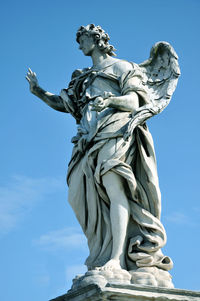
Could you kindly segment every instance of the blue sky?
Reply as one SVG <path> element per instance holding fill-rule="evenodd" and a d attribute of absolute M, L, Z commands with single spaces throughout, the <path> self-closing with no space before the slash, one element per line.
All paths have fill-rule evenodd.
<path fill-rule="evenodd" d="M 200 42 L 199 38 L 200 18 L 200 1 L 196 0 L 159 0 L 91 1 L 37 0 L 33 2 L 8 0 L 1 4 L 0 12 L 1 34 L 1 124 L 0 139 L 1 143 L 0 206 L 0 238 L 1 242 L 0 255 L 1 260 L 0 279 L 1 286 L 0 297 L 2 301 L 21 300 L 40 301 L 47 300 L 65 293 L 71 287 L 71 279 L 77 274 L 83 273 L 85 269 L 83 264 L 88 252 L 86 241 L 67 201 L 66 173 L 72 150 L 71 137 L 76 133 L 76 124 L 71 116 L 54 111 L 30 93 L 24 77 L 28 66 L 38 74 L 40 86 L 56 94 L 69 83 L 71 74 L 75 69 L 90 66 L 92 61 L 81 53 L 75 40 L 75 34 L 78 27 L 90 23 L 99 24 L 108 32 L 120 58 L 139 63 L 147 59 L 152 45 L 156 42 L 162 40 L 170 42 L 178 54 L 182 74 L 171 103 L 163 113 L 148 122 L 155 144 L 162 197 L 162 220 L 168 234 L 168 242 L 163 251 L 173 259 L 175 268 L 171 271 L 175 287 L 200 291 L 199 262 L 200 244 L 199 236 L 200 230 L 199 163 L 199 115 L 200 103 L 199 96 Z"/>

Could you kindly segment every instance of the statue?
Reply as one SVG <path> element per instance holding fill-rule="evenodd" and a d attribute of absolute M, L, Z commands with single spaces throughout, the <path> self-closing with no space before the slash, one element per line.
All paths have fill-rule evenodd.
<path fill-rule="evenodd" d="M 79 69 L 74 71 L 68 88 L 62 90 L 59 96 L 50 93 L 42 89 L 38 84 L 36 74 L 29 69 L 26 77 L 30 85 L 30 91 L 55 110 L 71 114 L 76 119 L 78 126 L 77 135 L 71 139 L 74 145 L 71 161 L 69 163 L 67 178 L 69 189 L 68 199 L 87 238 L 90 254 L 86 261 L 88 272 L 80 280 L 98 277 L 121 279 L 132 283 L 168 287 L 173 287 L 168 271 L 172 268 L 173 262 L 168 256 L 164 256 L 160 249 L 166 244 L 166 235 L 165 230 L 160 220 L 161 208 L 161 196 L 159 186 L 153 142 L 145 121 L 149 118 L 161 112 L 168 104 L 175 89 L 180 72 L 176 53 L 170 44 L 166 42 L 158 42 L 152 47 L 149 59 L 140 65 L 113 57 L 115 49 L 109 42 L 109 36 L 100 26 L 90 25 L 81 26 L 77 32 L 76 39 L 84 55 L 91 56 L 93 65 L 91 68 Z"/>

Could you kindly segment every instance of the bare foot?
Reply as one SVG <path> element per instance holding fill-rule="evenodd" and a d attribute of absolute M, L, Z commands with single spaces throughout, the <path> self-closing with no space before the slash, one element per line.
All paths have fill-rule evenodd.
<path fill-rule="evenodd" d="M 119 270 L 119 269 L 121 270 L 122 268 L 120 264 L 120 261 L 115 259 L 110 259 L 112 260 L 109 260 L 106 264 L 101 267 L 98 267 L 98 270 L 102 271 L 105 270 Z"/>

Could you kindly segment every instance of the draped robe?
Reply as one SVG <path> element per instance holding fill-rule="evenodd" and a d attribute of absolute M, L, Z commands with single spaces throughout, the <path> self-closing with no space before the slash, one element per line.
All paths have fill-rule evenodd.
<path fill-rule="evenodd" d="M 161 197 L 158 180 L 156 162 L 153 141 L 150 133 L 145 123 L 136 127 L 131 138 L 126 142 L 123 137 L 129 122 L 133 117 L 131 113 L 108 107 L 100 112 L 92 111 L 92 102 L 99 96 L 105 96 L 107 92 L 117 96 L 125 95 L 132 90 L 139 95 L 140 105 L 148 103 L 149 97 L 143 84 L 143 75 L 136 64 L 120 60 L 115 63 L 106 63 L 102 66 L 74 71 L 68 89 L 64 89 L 65 94 L 62 98 L 66 111 L 72 114 L 77 121 L 78 125 L 77 135 L 71 139 L 74 144 L 72 156 L 68 169 L 67 180 L 69 187 L 69 194 L 68 199 L 87 238 L 89 249 L 89 255 L 85 264 L 91 269 L 104 265 L 110 258 L 112 250 L 112 234 L 110 216 L 110 201 L 103 184 L 102 177 L 106 172 L 111 171 L 120 175 L 123 181 L 123 186 L 130 208 L 130 214 L 127 231 L 126 260 L 126 267 L 128 271 L 135 270 L 139 267 L 149 267 L 154 266 L 166 270 L 172 269 L 172 262 L 170 258 L 162 254 L 160 249 L 166 244 L 166 233 L 160 220 L 161 206 Z"/>

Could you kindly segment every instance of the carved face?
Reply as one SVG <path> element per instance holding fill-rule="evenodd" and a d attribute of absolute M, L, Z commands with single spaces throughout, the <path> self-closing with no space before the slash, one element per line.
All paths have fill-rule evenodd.
<path fill-rule="evenodd" d="M 79 45 L 80 43 L 79 49 L 81 49 L 84 54 L 84 55 L 89 56 L 91 56 L 93 52 L 96 47 L 95 42 L 94 44 L 94 40 L 92 36 L 86 33 L 84 33 L 84 34 L 80 36 L 79 41 Z"/>

